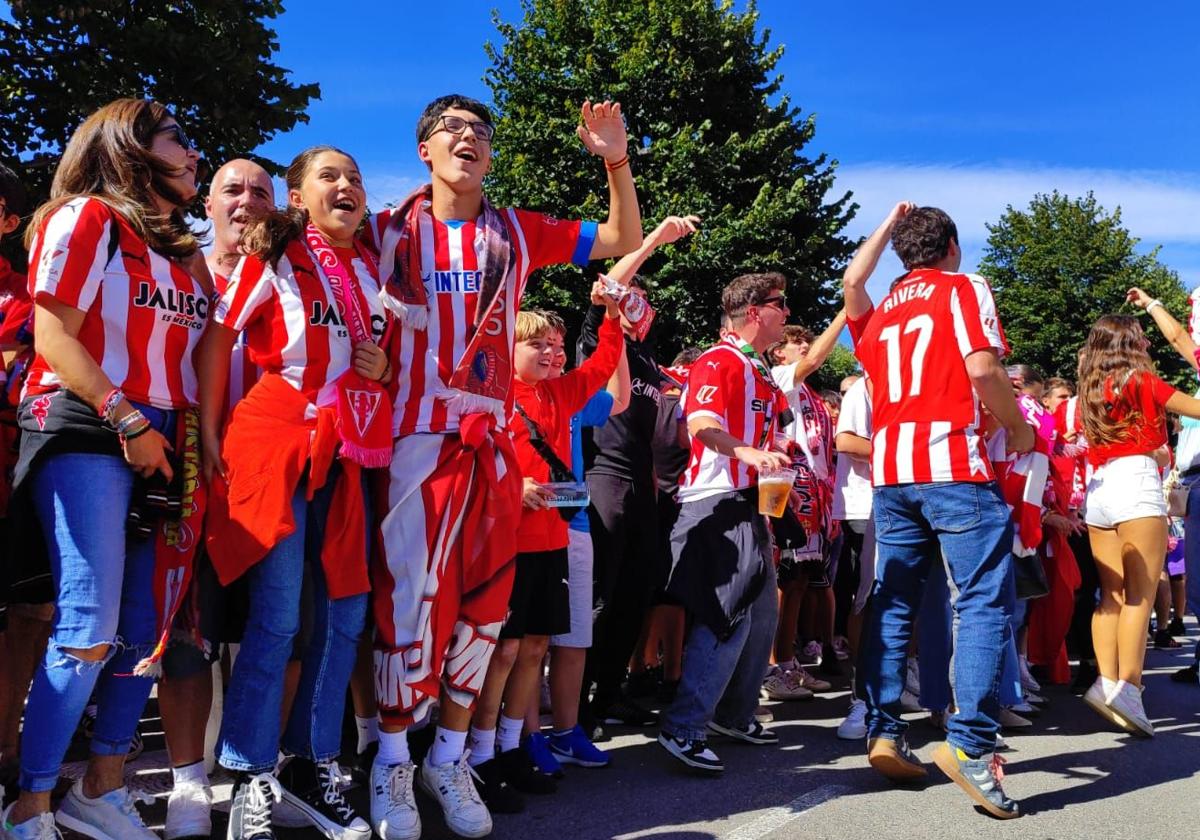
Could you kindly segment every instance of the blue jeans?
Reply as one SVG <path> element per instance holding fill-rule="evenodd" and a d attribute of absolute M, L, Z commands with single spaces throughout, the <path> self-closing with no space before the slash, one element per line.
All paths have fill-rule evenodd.
<path fill-rule="evenodd" d="M 296 528 L 246 573 L 249 584 L 249 611 L 245 631 L 226 696 L 219 752 L 220 765 L 233 770 L 256 773 L 272 770 L 278 756 L 285 670 L 293 650 L 293 640 L 300 628 L 302 583 L 307 562 L 312 585 L 313 635 L 302 651 L 300 683 L 281 742 L 286 752 L 315 761 L 327 761 L 339 754 L 345 695 L 356 656 L 357 642 L 366 618 L 367 594 L 330 600 L 320 558 L 325 524 L 339 472 L 335 464 L 326 483 L 309 503 L 305 499 L 306 476 L 302 478 L 291 505 Z"/>
<path fill-rule="evenodd" d="M 868 737 L 901 738 L 908 726 L 901 718 L 900 696 L 905 682 L 906 651 L 928 576 L 940 554 L 944 556 L 959 594 L 955 604 L 959 627 L 955 655 L 955 694 L 958 712 L 948 720 L 948 740 L 972 756 L 994 751 L 999 706 L 998 695 L 1004 650 L 1011 636 L 1010 621 L 1016 599 L 1011 560 L 1012 528 L 1009 512 L 995 483 L 929 483 L 875 488 L 873 513 L 876 526 L 877 570 L 872 599 L 872 615 L 864 634 L 862 661 L 864 695 L 868 706 Z"/>
<path fill-rule="evenodd" d="M 778 615 L 777 579 L 773 564 L 768 564 L 768 572 L 762 590 L 730 637 L 722 642 L 703 622 L 694 622 L 686 643 L 680 681 L 675 700 L 663 714 L 662 728 L 668 735 L 691 740 L 707 740 L 707 725 L 711 720 L 731 728 L 744 729 L 750 725 L 757 707 L 764 674 L 770 659 Z"/>
<path fill-rule="evenodd" d="M 1195 617 L 1200 618 L 1200 473 L 1185 478 L 1188 488 L 1188 505 L 1185 520 L 1185 533 L 1184 542 L 1187 607 Z M 1196 659 L 1200 662 L 1200 641 L 1196 649 Z"/>
<path fill-rule="evenodd" d="M 126 520 L 136 476 L 121 456 L 64 453 L 45 457 L 29 478 L 35 511 L 44 535 L 57 595 L 55 618 L 45 656 L 34 676 L 28 700 L 22 743 L 20 787 L 33 793 L 53 790 L 63 759 L 87 703 L 95 690 L 97 714 L 90 750 L 97 755 L 126 755 L 153 685 L 153 679 L 132 676 L 135 665 L 154 648 L 158 623 L 153 596 L 154 538 L 126 539 Z M 176 413 L 138 404 L 155 429 L 173 439 Z M 93 648 L 109 645 L 107 656 L 96 662 L 82 660 L 68 650 Z"/>

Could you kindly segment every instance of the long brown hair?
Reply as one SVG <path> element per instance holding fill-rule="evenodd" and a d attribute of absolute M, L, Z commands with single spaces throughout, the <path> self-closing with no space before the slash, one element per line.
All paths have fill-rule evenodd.
<path fill-rule="evenodd" d="M 182 174 L 150 150 L 155 130 L 163 120 L 174 117 L 165 106 L 152 100 L 120 99 L 102 107 L 89 116 L 73 134 L 65 149 L 54 176 L 49 200 L 36 211 L 26 233 L 26 245 L 30 244 L 44 220 L 70 200 L 81 197 L 97 198 L 124 217 L 151 249 L 169 257 L 184 259 L 193 255 L 200 244 L 185 220 L 182 209 L 188 201 L 168 181 Z M 163 214 L 154 203 L 155 192 L 176 206 L 169 214 Z"/>
<path fill-rule="evenodd" d="M 1091 445 L 1113 443 L 1125 439 L 1129 430 L 1142 421 L 1137 392 L 1144 384 L 1144 374 L 1156 372 L 1148 351 L 1145 337 L 1136 316 L 1110 314 L 1102 317 L 1094 324 L 1080 353 L 1077 373 L 1081 419 L 1086 438 Z M 1114 418 L 1113 413 L 1119 406 L 1124 415 L 1120 420 Z"/>
<path fill-rule="evenodd" d="M 243 231 L 239 243 L 242 252 L 255 256 L 275 267 L 289 242 L 302 236 L 309 219 L 308 210 L 294 207 L 289 202 L 284 210 L 274 209 L 252 219 Z M 329 145 L 316 145 L 303 150 L 292 160 L 285 173 L 285 181 L 288 191 L 299 190 L 314 160 L 321 154 L 330 152 L 342 155 L 357 163 L 353 157 L 339 148 Z"/>

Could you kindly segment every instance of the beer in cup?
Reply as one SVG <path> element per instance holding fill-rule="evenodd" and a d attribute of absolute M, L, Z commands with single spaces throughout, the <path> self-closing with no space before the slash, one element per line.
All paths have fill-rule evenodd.
<path fill-rule="evenodd" d="M 789 468 L 775 468 L 758 471 L 758 513 L 775 518 L 783 516 L 793 484 L 797 475 L 797 471 Z"/>

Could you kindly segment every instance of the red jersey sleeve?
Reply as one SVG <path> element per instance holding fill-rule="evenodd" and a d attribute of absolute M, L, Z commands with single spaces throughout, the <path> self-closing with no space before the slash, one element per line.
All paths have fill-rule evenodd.
<path fill-rule="evenodd" d="M 984 278 L 978 275 L 961 275 L 961 280 L 955 284 L 951 290 L 950 304 L 956 337 L 960 353 L 964 359 L 970 354 L 982 350 L 995 349 L 1002 358 L 1010 352 L 997 312 L 990 286 Z"/>
<path fill-rule="evenodd" d="M 689 378 L 684 406 L 685 419 L 689 421 L 694 418 L 709 417 L 717 421 L 724 428 L 728 428 L 728 408 L 732 397 L 730 385 L 726 372 L 729 366 L 720 364 L 716 359 L 715 354 L 710 353 L 700 358 L 692 368 Z"/>
<path fill-rule="evenodd" d="M 1173 386 L 1167 383 L 1155 374 L 1147 373 L 1142 384 L 1149 387 L 1150 393 L 1154 403 L 1159 406 L 1165 406 L 1166 402 L 1173 396 L 1176 390 Z"/>
<path fill-rule="evenodd" d="M 229 277 L 228 283 L 215 308 L 212 318 L 214 322 L 239 332 L 245 330 L 272 301 L 276 293 L 270 279 L 273 273 L 268 265 L 256 257 L 243 257 Z"/>
<path fill-rule="evenodd" d="M 33 299 L 38 300 L 45 296 L 79 310 L 88 310 L 98 294 L 106 266 L 117 248 L 119 233 L 111 209 L 98 199 L 72 200 L 59 208 L 44 221 L 31 250 L 30 261 L 33 272 L 30 281 Z"/>
<path fill-rule="evenodd" d="M 597 223 L 589 221 L 565 221 L 540 213 L 516 209 L 506 211 L 518 239 L 517 246 L 528 258 L 530 271 L 549 265 L 572 263 L 583 266 L 587 264 L 596 235 Z"/>
<path fill-rule="evenodd" d="M 619 325 L 619 319 L 611 319 L 606 317 L 599 328 L 599 341 L 595 351 L 577 368 L 554 380 L 547 380 L 546 385 L 554 390 L 561 409 L 566 416 L 572 416 L 581 411 L 590 399 L 612 376 L 624 351 L 624 337 Z"/>
<path fill-rule="evenodd" d="M 7 348 L 17 347 L 25 342 L 19 334 L 32 315 L 33 307 L 23 277 L 13 272 L 9 277 L 10 282 L 0 295 L 0 346 Z"/>
<path fill-rule="evenodd" d="M 847 324 L 849 328 L 853 344 L 856 348 L 875 311 L 873 306 L 865 313 L 857 319 L 848 319 Z"/>

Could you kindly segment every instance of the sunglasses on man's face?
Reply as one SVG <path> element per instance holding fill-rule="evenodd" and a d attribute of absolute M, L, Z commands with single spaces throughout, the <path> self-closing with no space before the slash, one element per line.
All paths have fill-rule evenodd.
<path fill-rule="evenodd" d="M 494 134 L 494 127 L 484 122 L 468 120 L 461 117 L 449 115 L 443 115 L 438 118 L 439 125 L 437 125 L 427 133 L 426 140 L 439 131 L 443 130 L 454 135 L 459 136 L 463 134 L 468 126 L 470 126 L 476 138 L 483 142 L 490 142 Z"/>
<path fill-rule="evenodd" d="M 788 311 L 788 307 L 784 296 L 779 295 L 766 298 L 757 305 L 760 307 L 773 307 L 781 311 Z"/>
<path fill-rule="evenodd" d="M 175 141 L 182 149 L 187 150 L 194 149 L 193 145 L 179 124 L 178 123 L 158 128 L 154 134 L 172 134 Z"/>

